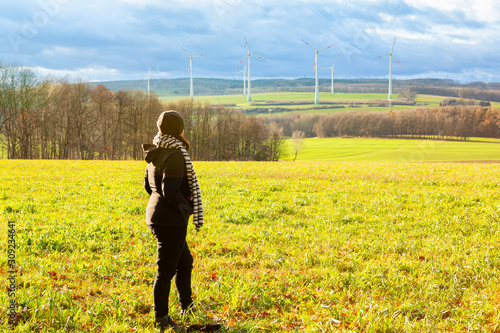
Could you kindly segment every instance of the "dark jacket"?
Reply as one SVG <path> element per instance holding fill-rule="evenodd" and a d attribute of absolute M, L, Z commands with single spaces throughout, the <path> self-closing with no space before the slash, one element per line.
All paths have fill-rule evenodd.
<path fill-rule="evenodd" d="M 173 148 L 162 148 L 155 145 L 148 144 L 144 144 L 143 149 L 145 153 L 145 159 L 148 164 L 146 169 L 144 186 L 150 197 L 146 212 L 146 222 L 150 225 L 169 225 L 173 226 L 186 225 L 193 210 L 189 187 L 186 174 L 185 160 L 181 151 Z"/>

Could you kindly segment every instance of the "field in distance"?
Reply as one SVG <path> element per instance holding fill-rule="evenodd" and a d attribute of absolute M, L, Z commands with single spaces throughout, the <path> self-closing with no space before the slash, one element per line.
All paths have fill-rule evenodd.
<path fill-rule="evenodd" d="M 500 161 L 500 139 L 472 138 L 468 141 L 422 140 L 362 138 L 305 138 L 297 154 L 297 160 L 336 161 L 415 162 L 476 161 Z M 295 153 L 290 138 L 285 143 L 285 152 L 281 160 L 293 160 Z"/>
<path fill-rule="evenodd" d="M 258 93 L 252 94 L 252 101 L 248 103 L 246 95 L 205 95 L 195 96 L 194 100 L 202 102 L 207 101 L 213 104 L 218 104 L 227 105 L 232 108 L 248 110 L 248 114 L 281 114 L 294 112 L 323 113 L 354 111 L 386 111 L 390 108 L 366 104 L 378 100 L 384 102 L 387 100 L 387 94 L 383 93 L 337 93 L 333 94 L 324 92 L 319 93 L 320 105 L 314 105 L 314 93 L 306 92 L 291 92 L 275 93 Z M 417 105 L 394 105 L 391 109 L 405 109 L 417 107 L 434 107 L 439 106 L 440 102 L 447 97 L 428 95 L 417 95 L 415 100 Z M 159 98 L 163 101 L 175 101 L 189 97 L 169 96 Z M 500 107 L 500 103 L 492 103 L 492 107 Z M 394 101 L 399 95 L 393 94 Z M 254 111 L 259 108 L 261 111 Z"/>
<path fill-rule="evenodd" d="M 500 241 L 499 216 L 500 184 L 497 165 L 472 163 L 380 163 L 299 161 L 293 162 L 195 162 L 204 202 L 206 222 L 198 235 L 189 225 L 188 240 L 195 259 L 193 284 L 198 314 L 185 320 L 184 324 L 217 322 L 223 325 L 221 332 L 241 333 L 260 332 L 495 332 L 500 321 Z M 7 248 L 7 221 L 13 221 L 16 239 L 18 326 L 7 327 L 8 291 L 0 293 L 0 330 L 14 332 L 154 332 L 151 288 L 155 273 L 155 241 L 143 223 L 148 197 L 142 186 L 145 161 L 92 161 L 4 160 L 0 169 L 0 207 L 4 220 L 0 228 L 0 247 Z M 176 293 L 172 291 L 171 314 L 175 320 L 181 321 Z M 7 255 L 0 258 L 3 275 L 7 276 Z"/>

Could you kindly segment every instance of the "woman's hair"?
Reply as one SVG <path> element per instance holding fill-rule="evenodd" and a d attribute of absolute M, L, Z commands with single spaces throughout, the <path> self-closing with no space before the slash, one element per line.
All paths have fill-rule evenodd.
<path fill-rule="evenodd" d="M 182 142 L 184 147 L 187 150 L 185 151 L 189 151 L 190 147 L 190 142 L 185 138 L 183 134 L 181 135 L 179 135 L 178 139 Z"/>

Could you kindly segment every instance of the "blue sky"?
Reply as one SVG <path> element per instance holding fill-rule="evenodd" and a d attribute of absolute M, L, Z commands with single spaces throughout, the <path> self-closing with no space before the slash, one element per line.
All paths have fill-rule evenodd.
<path fill-rule="evenodd" d="M 386 0 L 211 0 L 15 0 L 0 4 L 0 59 L 5 63 L 35 67 L 43 74 L 93 81 L 145 79 L 150 69 L 153 79 L 188 77 L 189 56 L 180 48 L 184 48 L 192 55 L 207 54 L 193 60 L 193 77 L 240 78 L 243 65 L 237 66 L 247 53 L 245 36 L 252 53 L 267 59 L 251 58 L 251 78 L 301 78 L 314 76 L 314 51 L 305 44 L 303 39 L 319 50 L 331 44 L 336 45 L 319 53 L 319 77 L 330 78 L 329 67 L 335 62 L 336 78 L 388 78 L 389 57 L 373 59 L 389 52 L 395 38 L 394 56 L 403 66 L 393 63 L 393 77 L 401 79 L 416 78 L 442 78 L 462 81 L 500 81 L 500 3 L 495 0 Z"/>

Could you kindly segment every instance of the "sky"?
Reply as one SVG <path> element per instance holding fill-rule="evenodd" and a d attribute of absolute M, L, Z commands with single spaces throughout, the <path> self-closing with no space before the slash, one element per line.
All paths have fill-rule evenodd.
<path fill-rule="evenodd" d="M 189 77 L 189 57 L 183 48 L 192 56 L 204 55 L 193 59 L 193 77 L 238 79 L 243 77 L 241 71 L 245 69 L 246 59 L 240 63 L 247 54 L 246 38 L 251 54 L 265 58 L 250 57 L 252 79 L 277 78 L 311 78 L 315 76 L 314 51 L 305 41 L 318 50 L 336 44 L 318 53 L 318 74 L 320 78 L 330 78 L 332 72 L 328 68 L 335 64 L 335 78 L 388 78 L 390 56 L 376 57 L 390 53 L 394 42 L 393 56 L 401 65 L 392 59 L 392 72 L 395 79 L 428 78 L 450 79 L 464 83 L 472 81 L 500 82 L 500 1 L 494 0 L 215 0 L 0 0 L 0 59 L 2 63 L 33 67 L 42 75 L 86 81 L 102 81 L 147 79 L 149 71 L 152 79 L 167 79 Z"/>

